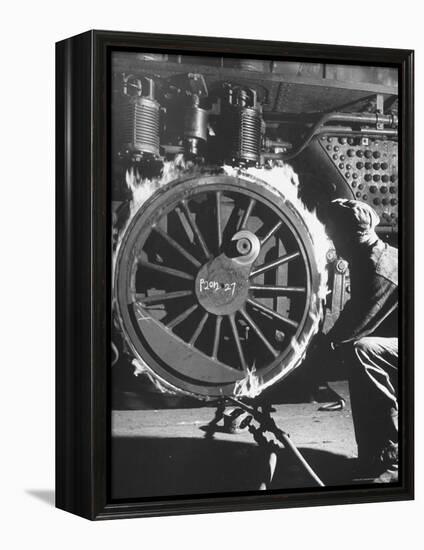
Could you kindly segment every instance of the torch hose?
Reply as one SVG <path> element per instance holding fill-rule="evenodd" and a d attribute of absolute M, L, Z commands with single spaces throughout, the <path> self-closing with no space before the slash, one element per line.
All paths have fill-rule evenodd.
<path fill-rule="evenodd" d="M 290 450 L 310 476 L 316 483 L 319 487 L 324 487 L 325 485 L 293 443 L 288 435 L 280 429 L 276 428 L 275 434 L 279 440 L 283 443 L 286 448 Z M 263 413 L 259 413 L 254 407 L 250 406 L 234 397 L 228 397 L 228 400 L 232 402 L 250 414 L 260 423 L 264 420 L 266 420 Z"/>

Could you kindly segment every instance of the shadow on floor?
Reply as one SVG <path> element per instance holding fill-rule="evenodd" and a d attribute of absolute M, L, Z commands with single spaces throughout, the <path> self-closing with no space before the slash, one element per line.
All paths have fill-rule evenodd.
<path fill-rule="evenodd" d="M 55 491 L 52 489 L 29 489 L 25 490 L 26 493 L 27 494 L 51 506 L 55 507 Z"/>
<path fill-rule="evenodd" d="M 256 445 L 242 442 L 188 438 L 116 437 L 112 441 L 112 498 L 119 499 L 224 492 L 236 492 L 257 490 L 260 484 L 266 477 L 268 469 L 268 453 Z M 351 483 L 351 460 L 341 455 L 309 448 L 300 450 L 313 468 L 326 485 L 345 485 Z M 271 489 L 282 489 L 313 487 L 317 485 L 284 448 L 279 454 L 277 467 Z"/>
<path fill-rule="evenodd" d="M 146 410 L 163 409 L 198 408 L 204 406 L 210 406 L 210 403 L 200 401 L 193 397 L 178 394 L 174 395 L 163 393 L 155 387 L 149 378 L 145 375 L 134 376 L 134 367 L 123 357 L 119 364 L 115 366 L 112 372 L 112 410 Z M 287 404 L 316 402 L 323 403 L 337 401 L 341 389 L 341 396 L 346 398 L 347 386 L 346 382 L 340 382 L 341 372 L 338 368 L 338 378 L 330 377 L 329 380 L 333 380 L 329 387 L 325 385 L 320 389 L 315 377 L 311 372 L 311 365 L 302 365 L 302 367 L 291 373 L 289 377 L 271 386 L 262 393 L 262 397 L 274 404 Z"/>

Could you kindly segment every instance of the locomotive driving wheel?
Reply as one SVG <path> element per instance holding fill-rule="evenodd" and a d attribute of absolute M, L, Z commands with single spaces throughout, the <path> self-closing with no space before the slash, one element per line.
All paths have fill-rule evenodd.
<path fill-rule="evenodd" d="M 260 389 L 291 371 L 298 363 L 300 350 L 305 348 L 314 332 L 317 320 L 319 278 L 310 234 L 297 210 L 269 185 L 257 179 L 241 176 L 214 175 L 191 177 L 169 183 L 155 193 L 136 213 L 123 236 L 115 265 L 114 288 L 118 317 L 124 335 L 133 352 L 163 382 L 175 388 L 199 396 L 212 398 L 237 393 L 241 383 L 254 371 Z"/>

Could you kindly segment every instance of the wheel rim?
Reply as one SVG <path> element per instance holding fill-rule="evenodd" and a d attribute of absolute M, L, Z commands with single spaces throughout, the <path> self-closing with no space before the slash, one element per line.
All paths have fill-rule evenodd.
<path fill-rule="evenodd" d="M 301 341 L 303 347 L 311 337 L 316 317 L 310 313 L 316 311 L 319 282 L 310 235 L 297 211 L 267 184 L 257 179 L 219 175 L 190 178 L 169 183 L 154 194 L 134 216 L 121 242 L 115 268 L 115 291 L 118 316 L 124 334 L 133 352 L 159 379 L 176 388 L 196 395 L 213 397 L 235 394 L 254 369 L 259 390 L 286 374 L 295 367 Z"/>

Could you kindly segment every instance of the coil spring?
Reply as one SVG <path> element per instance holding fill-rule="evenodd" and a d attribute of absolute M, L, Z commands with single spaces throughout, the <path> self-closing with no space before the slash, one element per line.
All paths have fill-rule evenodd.
<path fill-rule="evenodd" d="M 261 116 L 257 109 L 234 107 L 231 109 L 232 113 L 230 133 L 231 139 L 229 144 L 230 148 L 231 160 L 233 161 L 251 164 L 259 162 L 260 156 L 261 128 Z"/>
<path fill-rule="evenodd" d="M 134 101 L 130 101 L 124 106 L 121 122 L 121 138 L 125 151 L 135 156 L 141 156 L 144 154 L 149 154 L 156 157 L 159 156 L 160 137 L 160 108 L 158 103 L 154 100 L 144 97 L 139 97 Z"/>

